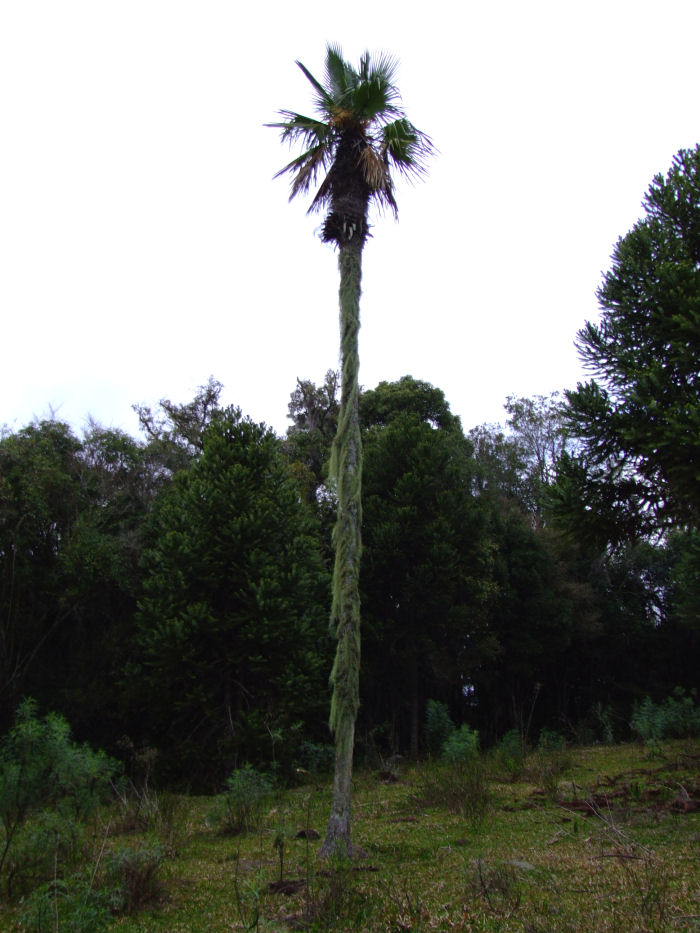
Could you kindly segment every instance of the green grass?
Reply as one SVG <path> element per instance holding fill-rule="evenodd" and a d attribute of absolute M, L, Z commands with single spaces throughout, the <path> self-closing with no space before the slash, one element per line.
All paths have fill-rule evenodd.
<path fill-rule="evenodd" d="M 673 742 L 652 753 L 637 745 L 586 748 L 529 757 L 520 779 L 512 782 L 495 757 L 480 761 L 480 774 L 432 765 L 405 767 L 397 783 L 384 784 L 371 774 L 358 774 L 354 783 L 353 839 L 367 854 L 350 865 L 332 865 L 318 858 L 319 841 L 295 838 L 298 831 L 311 828 L 323 835 L 330 803 L 330 779 L 279 793 L 265 810 L 258 831 L 238 836 L 219 836 L 206 820 L 213 801 L 203 798 L 181 798 L 177 833 L 169 820 L 169 852 L 161 898 L 135 916 L 115 918 L 113 929 L 126 933 L 220 933 L 237 930 L 462 931 L 621 931 L 700 930 L 700 812 L 691 803 L 700 799 L 700 742 Z M 280 844 L 283 840 L 283 878 L 299 882 L 295 893 L 273 893 L 269 886 L 280 879 Z"/>

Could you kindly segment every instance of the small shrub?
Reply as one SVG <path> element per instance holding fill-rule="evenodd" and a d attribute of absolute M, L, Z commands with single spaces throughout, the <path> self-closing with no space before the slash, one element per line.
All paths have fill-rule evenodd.
<path fill-rule="evenodd" d="M 10 855 L 5 864 L 5 882 L 8 899 L 25 893 L 54 876 L 59 865 L 62 871 L 73 864 L 79 854 L 84 835 L 84 826 L 53 810 L 44 810 L 28 819 L 13 836 Z"/>
<path fill-rule="evenodd" d="M 560 795 L 560 782 L 563 776 L 572 767 L 572 757 L 566 750 L 566 742 L 563 736 L 555 732 L 543 729 L 540 733 L 537 753 L 535 763 L 537 778 L 547 798 L 553 801 L 558 800 Z"/>
<path fill-rule="evenodd" d="M 441 702 L 430 699 L 427 703 L 426 711 L 425 736 L 427 748 L 430 755 L 436 758 L 440 755 L 445 744 L 455 731 L 455 726 L 449 714 L 447 706 Z"/>
<path fill-rule="evenodd" d="M 564 737 L 555 731 L 544 728 L 539 732 L 538 749 L 545 752 L 555 752 L 563 751 L 566 747 L 566 741 Z"/>
<path fill-rule="evenodd" d="M 601 702 L 597 702 L 593 708 L 593 714 L 596 720 L 599 725 L 603 743 L 609 745 L 614 743 L 613 712 L 611 706 L 602 704 Z"/>
<path fill-rule="evenodd" d="M 462 788 L 461 814 L 475 830 L 479 830 L 482 826 L 492 807 L 492 796 L 487 782 L 486 773 L 482 760 L 477 756 L 459 770 Z"/>
<path fill-rule="evenodd" d="M 490 811 L 492 802 L 492 796 L 487 782 L 485 769 L 480 756 L 476 755 L 465 764 L 449 765 L 442 763 L 425 766 L 418 772 L 416 779 L 416 790 L 409 799 L 412 807 L 426 808 L 431 807 L 443 807 L 469 821 L 473 828 L 478 829 Z"/>
<path fill-rule="evenodd" d="M 266 775 L 257 771 L 249 764 L 243 768 L 235 770 L 226 782 L 226 790 L 219 800 L 217 808 L 210 814 L 211 821 L 221 832 L 232 834 L 251 831 L 259 824 L 262 806 L 265 799 L 272 792 L 272 783 Z"/>
<path fill-rule="evenodd" d="M 125 846 L 112 852 L 108 857 L 105 870 L 106 886 L 113 891 L 113 900 L 121 913 L 131 914 L 158 900 L 163 893 L 162 870 L 165 857 L 165 849 L 161 843 L 152 843 L 141 848 Z"/>
<path fill-rule="evenodd" d="M 72 933 L 97 933 L 108 928 L 112 922 L 112 905 L 109 893 L 93 889 L 84 879 L 78 877 L 65 881 L 61 879 L 39 885 L 23 903 L 20 915 L 22 929 L 30 933 L 53 933 L 57 930 L 68 930 Z"/>
<path fill-rule="evenodd" d="M 70 729 L 64 718 L 52 713 L 39 720 L 35 701 L 27 700 L 21 704 L 13 727 L 0 743 L 0 823 L 5 834 L 0 851 L 0 875 L 5 881 L 8 895 L 30 882 L 35 884 L 53 877 L 57 866 L 69 861 L 81 836 L 80 826 L 91 815 L 108 792 L 117 765 L 102 753 L 76 744 L 71 740 Z"/>
<path fill-rule="evenodd" d="M 654 704 L 648 696 L 635 708 L 631 721 L 632 728 L 643 740 L 652 744 L 665 739 L 694 737 L 700 735 L 700 707 L 695 704 L 696 692 L 692 690 L 691 695 L 685 695 L 683 688 L 676 687 L 672 695 L 659 704 Z"/>
<path fill-rule="evenodd" d="M 444 744 L 442 750 L 442 756 L 445 761 L 451 764 L 466 764 L 478 754 L 479 746 L 479 736 L 477 730 L 471 730 L 467 724 L 462 724 L 460 728 L 452 733 Z"/>
<path fill-rule="evenodd" d="M 497 746 L 495 754 L 498 762 L 505 770 L 513 782 L 521 776 L 524 769 L 525 763 L 525 757 L 522 736 L 518 730 L 513 729 L 507 732 L 502 738 Z"/>
<path fill-rule="evenodd" d="M 560 797 L 560 782 L 568 767 L 566 762 L 561 757 L 560 753 L 539 753 L 538 757 L 537 772 L 537 777 L 546 797 L 552 801 L 557 801 Z"/>

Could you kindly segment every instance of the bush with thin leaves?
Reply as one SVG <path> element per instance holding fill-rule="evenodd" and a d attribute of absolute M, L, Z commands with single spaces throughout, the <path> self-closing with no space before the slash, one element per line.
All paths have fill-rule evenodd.
<path fill-rule="evenodd" d="M 105 872 L 107 888 L 113 891 L 115 905 L 121 913 L 132 914 L 159 898 L 163 892 L 162 869 L 165 858 L 165 848 L 161 843 L 152 842 L 141 847 L 122 846 L 111 853 L 108 857 Z"/>
<path fill-rule="evenodd" d="M 111 892 L 95 889 L 83 878 L 77 876 L 66 880 L 58 878 L 40 885 L 24 901 L 20 912 L 21 928 L 29 933 L 53 933 L 57 930 L 68 930 L 72 933 L 97 933 L 108 928 L 113 922 L 113 906 Z"/>
<path fill-rule="evenodd" d="M 508 774 L 513 781 L 517 780 L 523 772 L 525 765 L 525 752 L 523 738 L 519 730 L 513 729 L 505 733 L 497 746 L 495 754 L 498 761 Z"/>
<path fill-rule="evenodd" d="M 648 696 L 635 708 L 631 721 L 632 728 L 644 741 L 653 743 L 665 739 L 694 737 L 700 735 L 700 706 L 696 705 L 697 691 L 691 691 L 691 695 L 686 695 L 684 689 L 676 686 L 672 695 L 659 704 L 654 704 Z"/>
<path fill-rule="evenodd" d="M 216 808 L 210 815 L 210 820 L 222 833 L 237 834 L 254 830 L 259 823 L 263 803 L 273 790 L 272 783 L 266 774 L 259 772 L 247 763 L 244 768 L 235 770 L 227 780 L 224 794 L 220 797 Z"/>
<path fill-rule="evenodd" d="M 40 719 L 35 701 L 27 700 L 21 704 L 13 727 L 0 743 L 0 823 L 4 832 L 0 852 L 0 875 L 9 897 L 15 891 L 35 885 L 54 876 L 56 864 L 67 864 L 80 845 L 83 824 L 109 792 L 111 778 L 117 765 L 104 755 L 72 741 L 69 726 L 62 716 L 52 713 Z"/>
<path fill-rule="evenodd" d="M 462 724 L 459 729 L 454 731 L 443 745 L 442 752 L 443 759 L 450 764 L 466 764 L 478 754 L 479 748 L 479 735 L 477 731 L 472 729 L 466 724 Z"/>
<path fill-rule="evenodd" d="M 449 714 L 448 708 L 445 704 L 435 700 L 429 699 L 426 708 L 425 734 L 426 744 L 430 755 L 434 757 L 439 756 L 445 744 L 455 731 L 455 726 Z"/>

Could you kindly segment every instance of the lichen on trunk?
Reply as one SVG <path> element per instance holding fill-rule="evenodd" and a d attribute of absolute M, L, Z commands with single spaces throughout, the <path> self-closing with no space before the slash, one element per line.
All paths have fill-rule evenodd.
<path fill-rule="evenodd" d="M 351 784 L 355 721 L 359 705 L 360 617 L 359 575 L 361 551 L 361 489 L 362 457 L 359 421 L 359 358 L 358 343 L 362 240 L 340 246 L 339 257 L 340 281 L 340 318 L 342 369 L 341 405 L 337 432 L 333 447 L 331 473 L 335 477 L 338 513 L 333 535 L 335 554 L 331 626 L 337 640 L 336 655 L 330 679 L 333 689 L 329 724 L 335 736 L 336 755 L 333 797 L 327 832 L 321 851 L 322 855 L 350 855 Z"/>

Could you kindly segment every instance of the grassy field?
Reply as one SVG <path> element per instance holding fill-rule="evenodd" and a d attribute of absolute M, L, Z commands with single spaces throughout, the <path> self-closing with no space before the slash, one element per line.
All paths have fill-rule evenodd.
<path fill-rule="evenodd" d="M 157 873 L 134 878 L 134 904 L 144 902 L 139 912 L 115 919 L 113 928 L 124 933 L 220 933 L 237 930 L 458 931 L 585 931 L 700 930 L 700 742 L 674 742 L 652 751 L 637 745 L 584 748 L 530 755 L 520 773 L 514 764 L 487 757 L 468 767 L 448 768 L 438 764 L 400 767 L 395 772 L 358 773 L 354 786 L 354 842 L 363 850 L 351 864 L 331 864 L 318 858 L 318 834 L 323 834 L 330 801 L 330 780 L 309 778 L 304 786 L 278 793 L 265 802 L 258 825 L 250 832 L 225 836 L 211 826 L 212 798 L 161 798 L 148 836 L 134 831 L 127 838 L 136 846 L 148 846 L 155 831 L 168 856 Z"/>

